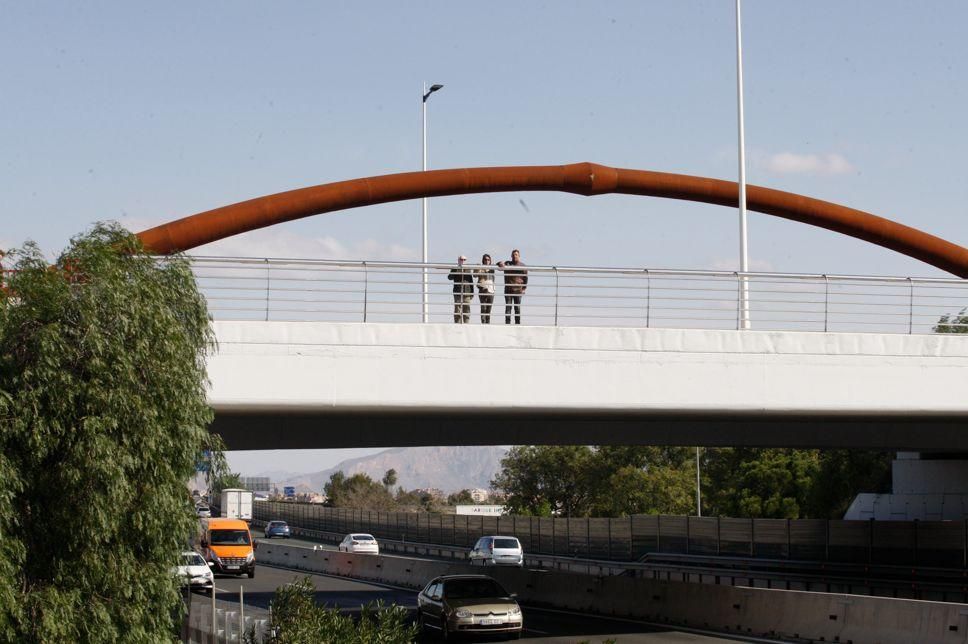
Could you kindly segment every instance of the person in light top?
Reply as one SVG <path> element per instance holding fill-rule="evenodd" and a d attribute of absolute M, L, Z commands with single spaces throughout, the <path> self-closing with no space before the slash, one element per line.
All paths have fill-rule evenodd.
<path fill-rule="evenodd" d="M 478 296 L 480 304 L 480 308 L 481 324 L 490 324 L 490 316 L 495 293 L 494 279 L 495 269 L 486 267 L 491 265 L 492 259 L 490 255 L 485 253 L 482 257 L 481 261 L 482 267 L 474 270 L 478 292 Z"/>

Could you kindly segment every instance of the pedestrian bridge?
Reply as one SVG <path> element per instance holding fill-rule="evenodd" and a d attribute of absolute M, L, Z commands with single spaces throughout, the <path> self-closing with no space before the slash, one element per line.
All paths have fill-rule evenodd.
<path fill-rule="evenodd" d="M 965 281 L 672 271 L 532 267 L 522 326 L 504 326 L 499 289 L 492 325 L 479 324 L 476 299 L 470 325 L 449 323 L 451 301 L 445 266 L 214 259 L 194 260 L 194 269 L 214 315 L 218 349 L 209 359 L 210 401 L 216 413 L 214 426 L 231 449 L 325 448 L 378 446 L 521 444 L 632 444 L 857 447 L 922 450 L 968 450 L 968 335 L 933 333 L 939 318 L 968 301 Z M 748 288 L 752 329 L 740 329 L 739 294 Z M 423 269 L 428 270 L 430 322 L 421 324 Z"/>

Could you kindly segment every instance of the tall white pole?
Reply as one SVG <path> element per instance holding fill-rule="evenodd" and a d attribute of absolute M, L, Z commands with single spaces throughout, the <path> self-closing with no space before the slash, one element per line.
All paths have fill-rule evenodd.
<path fill-rule="evenodd" d="M 696 448 L 696 492 L 697 516 L 701 518 L 701 496 L 700 473 L 700 448 L 698 445 Z"/>
<path fill-rule="evenodd" d="M 427 169 L 427 110 L 426 106 L 427 88 L 424 81 L 421 95 L 422 97 L 422 169 L 425 173 Z M 422 262 L 426 265 L 428 260 L 428 226 L 427 222 L 428 200 L 425 196 L 422 200 Z M 427 269 L 424 265 L 422 272 L 422 321 L 427 324 L 429 317 L 428 292 L 428 278 Z"/>
<path fill-rule="evenodd" d="M 738 183 L 739 191 L 739 225 L 740 247 L 740 271 L 744 273 L 748 272 L 747 218 L 745 147 L 743 93 L 742 37 L 741 24 L 741 0 L 736 0 L 736 36 L 737 70 L 738 136 L 739 153 L 738 157 L 739 173 Z M 740 300 L 740 329 L 750 329 L 749 295 L 747 279 L 744 275 L 741 279 Z"/>

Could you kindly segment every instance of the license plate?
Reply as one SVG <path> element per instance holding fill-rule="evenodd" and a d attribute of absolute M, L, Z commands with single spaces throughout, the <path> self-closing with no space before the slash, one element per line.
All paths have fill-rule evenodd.
<path fill-rule="evenodd" d="M 485 619 L 481 619 L 480 622 L 481 625 L 493 625 L 505 623 L 500 619 Z"/>
<path fill-rule="evenodd" d="M 229 565 L 225 568 L 231 570 L 238 569 L 241 567 L 237 565 Z"/>

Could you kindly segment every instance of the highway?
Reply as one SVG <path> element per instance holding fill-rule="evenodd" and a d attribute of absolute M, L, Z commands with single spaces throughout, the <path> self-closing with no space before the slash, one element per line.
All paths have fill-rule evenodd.
<path fill-rule="evenodd" d="M 216 580 L 216 598 L 221 609 L 238 610 L 240 588 L 244 589 L 246 615 L 265 617 L 275 589 L 288 583 L 309 576 L 316 588 L 317 603 L 350 612 L 358 611 L 361 605 L 378 600 L 403 606 L 413 615 L 416 605 L 416 591 L 386 586 L 339 577 L 334 577 L 261 565 L 257 569 L 255 578 L 218 576 Z M 621 644 L 651 644 L 668 643 L 709 644 L 734 641 L 762 641 L 766 640 L 732 638 L 686 631 L 637 621 L 605 618 L 523 606 L 525 630 L 522 640 L 547 643 L 586 641 L 593 643 L 613 640 Z M 207 594 L 193 593 L 192 610 L 210 610 L 210 600 Z M 422 636 L 418 641 L 436 641 L 432 636 Z"/>

